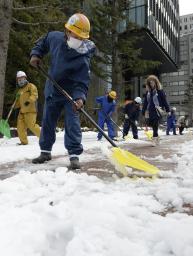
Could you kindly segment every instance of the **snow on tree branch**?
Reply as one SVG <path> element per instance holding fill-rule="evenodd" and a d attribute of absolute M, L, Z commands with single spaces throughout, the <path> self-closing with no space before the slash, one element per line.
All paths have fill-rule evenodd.
<path fill-rule="evenodd" d="M 24 22 L 18 20 L 13 17 L 12 18 L 13 23 L 15 23 L 21 25 L 28 25 L 37 26 L 43 24 L 57 24 L 65 22 L 63 21 L 65 20 L 56 21 L 52 21 L 38 22 L 34 23 Z"/>
<path fill-rule="evenodd" d="M 36 6 L 22 7 L 14 7 L 11 9 L 16 10 L 27 10 L 42 9 L 47 9 L 48 7 L 48 5 L 39 5 L 41 6 Z"/>

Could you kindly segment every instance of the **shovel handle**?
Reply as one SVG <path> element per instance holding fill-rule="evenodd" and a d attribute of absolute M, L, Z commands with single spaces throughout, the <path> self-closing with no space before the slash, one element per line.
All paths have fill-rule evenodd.
<path fill-rule="evenodd" d="M 50 80 L 53 84 L 56 89 L 63 95 L 76 107 L 76 103 L 72 98 L 58 83 L 45 71 L 43 67 L 39 65 L 38 68 L 44 76 Z M 85 115 L 87 117 L 97 130 L 101 132 L 104 137 L 108 140 L 113 147 L 117 147 L 117 146 L 112 139 L 108 136 L 106 134 L 98 125 L 88 113 L 82 108 L 80 108 L 79 111 Z"/>
<path fill-rule="evenodd" d="M 8 123 L 8 121 L 13 110 L 15 106 L 17 99 L 15 99 L 14 103 L 13 103 L 9 112 L 7 116 L 6 120 Z"/>

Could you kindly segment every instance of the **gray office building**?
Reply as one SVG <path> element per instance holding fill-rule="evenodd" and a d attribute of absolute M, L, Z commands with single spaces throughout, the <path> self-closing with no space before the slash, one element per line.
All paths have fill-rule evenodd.
<path fill-rule="evenodd" d="M 128 16 L 130 21 L 134 22 L 140 26 L 140 35 L 143 36 L 143 40 L 139 42 L 138 47 L 142 49 L 142 58 L 157 61 L 158 61 L 162 64 L 152 72 L 159 77 L 161 73 L 172 72 L 176 72 L 178 67 L 179 59 L 179 33 L 180 29 L 179 14 L 179 0 L 133 0 L 128 11 Z M 136 96 L 143 96 L 144 92 L 143 86 L 144 82 L 144 77 L 135 77 L 131 84 L 134 84 L 134 89 L 131 93 L 131 97 Z M 129 80 L 128 77 L 126 77 L 126 80 Z"/>
<path fill-rule="evenodd" d="M 171 106 L 175 106 L 177 109 L 177 115 L 179 116 L 188 114 L 191 121 L 193 118 L 193 29 L 192 31 L 193 25 L 193 14 L 188 15 L 180 16 L 180 47 L 179 51 L 180 53 L 179 64 L 179 68 L 177 72 L 165 73 L 161 75 L 161 81 L 166 92 L 169 101 Z"/>
<path fill-rule="evenodd" d="M 142 53 L 145 58 L 153 60 L 159 61 L 163 64 L 159 68 L 159 72 L 172 71 L 176 71 L 178 62 L 179 42 L 179 5 L 178 0 L 132 0 L 131 3 L 128 14 L 129 20 L 138 24 L 141 28 L 140 33 L 144 36 L 144 40 L 141 44 L 142 49 L 143 49 Z"/>

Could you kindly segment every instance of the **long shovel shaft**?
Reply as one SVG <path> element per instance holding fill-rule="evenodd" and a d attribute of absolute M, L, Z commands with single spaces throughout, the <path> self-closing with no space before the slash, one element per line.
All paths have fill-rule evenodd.
<path fill-rule="evenodd" d="M 100 108 L 93 108 L 96 110 L 101 110 L 108 119 L 112 121 L 115 125 L 115 127 L 116 125 L 118 129 L 123 133 L 123 131 L 115 121 L 109 116 L 104 112 L 106 111 L 104 111 Z"/>
<path fill-rule="evenodd" d="M 15 106 L 17 99 L 15 99 L 14 103 L 13 103 L 9 112 L 7 116 L 6 120 L 8 123 L 8 121 L 13 110 Z"/>
<path fill-rule="evenodd" d="M 45 77 L 49 79 L 53 84 L 56 89 L 63 95 L 76 107 L 76 103 L 72 98 L 58 83 L 46 72 L 42 66 L 39 66 L 39 69 Z M 85 115 L 90 121 L 98 131 L 100 131 L 105 138 L 110 142 L 113 147 L 117 147 L 117 146 L 112 139 L 108 136 L 107 135 L 98 125 L 86 111 L 82 108 L 80 108 L 79 111 Z"/>
<path fill-rule="evenodd" d="M 112 122 L 122 133 L 123 135 L 123 131 L 115 121 L 103 111 L 103 112 L 109 120 L 113 121 Z"/>

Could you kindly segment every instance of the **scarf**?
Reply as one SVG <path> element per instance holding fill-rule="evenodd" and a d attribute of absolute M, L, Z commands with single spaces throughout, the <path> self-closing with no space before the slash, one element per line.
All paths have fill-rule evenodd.
<path fill-rule="evenodd" d="M 155 107 L 159 107 L 159 103 L 157 90 L 155 88 L 152 93 L 153 93 L 153 102 L 155 106 Z M 151 92 L 148 92 L 147 95 L 147 99 L 148 105 L 147 106 L 147 110 L 149 110 L 150 106 L 150 104 Z"/>

